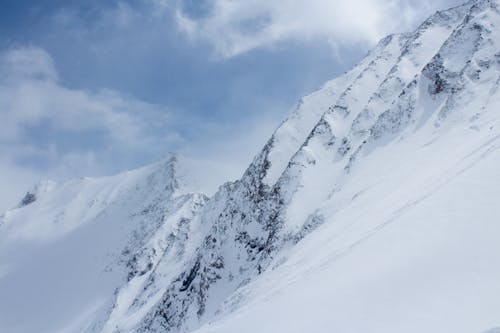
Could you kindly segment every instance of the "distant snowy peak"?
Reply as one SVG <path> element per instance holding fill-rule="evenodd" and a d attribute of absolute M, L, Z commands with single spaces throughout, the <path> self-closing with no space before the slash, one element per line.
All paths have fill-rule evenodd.
<path fill-rule="evenodd" d="M 157 205 L 164 205 L 175 197 L 189 193 L 189 184 L 184 176 L 184 172 L 179 170 L 179 158 L 175 156 L 170 156 L 162 160 L 141 168 L 106 177 L 88 177 L 62 182 L 42 181 L 35 185 L 23 198 L 17 208 L 7 211 L 1 218 L 5 229 L 4 234 L 9 234 L 8 230 L 12 231 L 12 236 L 34 238 L 46 237 L 50 238 L 65 234 L 83 225 L 88 221 L 91 222 L 109 211 L 121 206 L 123 211 L 133 214 Z M 15 226 L 10 224 L 11 219 L 16 221 Z"/>
<path fill-rule="evenodd" d="M 49 193 L 61 189 L 80 187 L 82 188 L 95 186 L 103 188 L 105 187 L 109 188 L 130 187 L 135 186 L 139 187 L 148 186 L 163 188 L 167 193 L 171 194 L 179 189 L 179 181 L 176 176 L 177 160 L 177 156 L 171 156 L 147 166 L 134 170 L 124 172 L 113 176 L 101 177 L 86 177 L 63 182 L 59 182 L 47 180 L 40 181 L 29 190 L 19 204 L 19 206 L 25 206 L 34 202 L 42 198 Z"/>
<path fill-rule="evenodd" d="M 190 171 L 182 169 L 183 159 L 177 155 L 172 154 L 164 159 L 143 167 L 134 170 L 126 171 L 116 175 L 101 177 L 87 177 L 61 182 L 46 180 L 41 181 L 34 185 L 26 194 L 21 201 L 18 206 L 22 207 L 44 198 L 48 194 L 55 191 L 68 191 L 68 189 L 73 189 L 73 193 L 80 195 L 79 191 L 93 190 L 98 191 L 107 191 L 110 195 L 115 196 L 121 193 L 127 193 L 133 188 L 137 191 L 149 192 L 154 191 L 164 197 L 187 193 L 193 187 L 189 182 L 187 175 Z M 72 199 L 68 195 L 67 200 Z"/>
<path fill-rule="evenodd" d="M 41 182 L 28 192 L 18 207 L 8 211 L 0 217 L 0 291 L 9 300 L 9 311 L 7 315 L 0 314 L 0 331 L 80 332 L 85 330 L 104 329 L 103 319 L 112 322 L 114 315 L 108 307 L 124 294 L 139 297 L 141 291 L 127 290 L 128 282 L 147 278 L 158 265 L 163 257 L 163 264 L 172 264 L 166 260 L 168 254 L 180 260 L 179 254 L 188 246 L 187 240 L 191 222 L 196 214 L 205 204 L 208 198 L 203 194 L 190 192 L 186 187 L 177 157 L 171 156 L 149 166 L 107 177 L 85 178 L 63 182 Z M 35 313 L 30 320 L 20 324 L 17 318 L 24 311 Z M 33 297 L 28 295 L 38 295 L 41 290 L 51 296 L 50 304 L 42 297 Z M 28 280 L 29 287 L 21 287 L 18 281 Z M 20 302 L 10 304 L 13 297 L 19 298 Z M 81 316 L 92 316 L 81 321 L 77 319 Z M 66 291 L 60 291 L 61 285 L 68 286 Z M 9 285 L 16 285 L 11 293 Z M 120 312 L 127 305 L 121 303 Z M 165 281 L 158 276 L 156 281 Z"/>

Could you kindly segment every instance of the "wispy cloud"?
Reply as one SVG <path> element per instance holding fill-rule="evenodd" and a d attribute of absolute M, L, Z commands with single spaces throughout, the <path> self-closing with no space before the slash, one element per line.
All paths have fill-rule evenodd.
<path fill-rule="evenodd" d="M 0 154 L 6 157 L 0 161 L 3 171 L 0 176 L 2 184 L 16 175 L 23 175 L 23 166 L 36 165 L 31 171 L 28 167 L 25 173 L 32 177 L 36 174 L 44 174 L 44 166 L 59 177 L 91 174 L 109 171 L 109 165 L 119 166 L 121 161 L 133 160 L 134 155 L 149 156 L 158 156 L 181 141 L 181 136 L 174 130 L 175 122 L 169 112 L 155 105 L 150 104 L 112 90 L 101 89 L 96 91 L 89 91 L 69 88 L 60 82 L 56 68 L 50 55 L 42 49 L 33 47 L 23 47 L 9 50 L 0 55 L 0 106 L 2 121 L 0 135 Z M 16 172 L 6 170 L 17 168 Z"/>
<path fill-rule="evenodd" d="M 112 145 L 116 144 L 123 145 L 133 149 L 138 148 L 148 150 L 152 149 L 151 144 L 158 141 L 154 129 L 160 129 L 168 123 L 168 113 L 156 106 L 121 94 L 115 91 L 103 89 L 93 92 L 67 88 L 57 80 L 58 75 L 51 58 L 43 49 L 30 47 L 10 50 L 3 54 L 0 59 L 0 99 L 3 123 L 5 128 L 0 137 L 5 141 L 16 141 L 21 140 L 27 128 L 45 122 L 48 127 L 56 130 L 74 133 L 92 130 L 99 131 L 108 138 L 107 144 Z"/>
<path fill-rule="evenodd" d="M 176 9 L 177 22 L 181 30 L 194 40 L 202 40 L 211 43 L 219 56 L 229 57 L 262 47 L 274 47 L 281 42 L 293 40 L 304 41 L 314 39 L 324 39 L 334 48 L 361 43 L 372 44 L 388 33 L 407 30 L 431 11 L 444 5 L 445 1 L 377 0 L 358 0 L 354 2 L 350 0 L 311 0 L 307 1 L 295 0 L 270 1 L 266 0 L 208 0 L 202 1 L 204 10 L 199 12 L 200 6 L 192 7 L 192 0 L 180 0 Z M 198 8 L 194 12 L 191 8 Z"/>

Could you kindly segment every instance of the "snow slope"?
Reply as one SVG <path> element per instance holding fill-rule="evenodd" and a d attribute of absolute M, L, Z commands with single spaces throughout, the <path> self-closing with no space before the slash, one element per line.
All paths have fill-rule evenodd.
<path fill-rule="evenodd" d="M 500 110 L 500 0 L 473 0 L 457 7 L 436 13 L 411 33 L 387 36 L 355 68 L 301 100 L 296 110 L 282 123 L 239 180 L 222 185 L 211 198 L 187 191 L 177 175 L 175 159 L 113 177 L 81 180 L 60 184 L 42 183 L 22 200 L 21 206 L 4 214 L 0 220 L 0 295 L 8 295 L 0 300 L 0 331 L 19 332 L 56 332 L 218 332 L 496 332 L 500 324 L 500 209 L 495 204 L 500 194 Z"/>
<path fill-rule="evenodd" d="M 188 221 L 207 199 L 201 194 L 182 193 L 182 185 L 176 175 L 176 158 L 170 158 L 144 168 L 105 178 L 86 178 L 58 184 L 53 182 L 42 182 L 29 192 L 18 208 L 9 211 L 0 218 L 0 296 L 0 332 L 63 332 L 78 331 L 92 319 L 96 313 L 105 312 L 114 298 L 115 289 L 123 285 L 131 275 L 140 274 L 140 264 L 134 260 L 133 252 L 152 242 L 165 242 L 165 236 L 179 225 Z"/>
<path fill-rule="evenodd" d="M 462 6 L 433 16 L 408 38 L 400 57 L 383 82 L 371 91 L 365 87 L 358 92 L 348 88 L 346 94 L 353 94 L 352 103 L 340 98 L 323 116 L 291 161 L 278 182 L 284 201 L 284 226 L 281 231 L 302 240 L 288 250 L 278 252 L 270 265 L 271 269 L 240 290 L 227 301 L 227 305 L 216 318 L 197 332 L 332 332 L 481 332 L 500 324 L 500 211 L 495 204 L 498 194 L 500 151 L 499 105 L 500 59 L 500 17 L 498 1 L 472 1 Z M 367 104 L 363 93 L 371 94 Z"/>
<path fill-rule="evenodd" d="M 500 325 L 500 276 L 499 259 L 500 227 L 498 221 L 500 210 L 497 205 L 498 189 L 500 155 L 498 142 L 477 152 L 470 158 L 443 175 L 441 183 L 420 185 L 418 196 L 407 188 L 389 196 L 375 187 L 352 201 L 350 205 L 327 220 L 324 225 L 301 242 L 288 255 L 285 263 L 248 285 L 240 292 L 245 299 L 238 309 L 228 311 L 213 323 L 195 332 L 354 332 L 481 332 Z M 433 167 L 418 162 L 419 167 L 428 168 Z"/>

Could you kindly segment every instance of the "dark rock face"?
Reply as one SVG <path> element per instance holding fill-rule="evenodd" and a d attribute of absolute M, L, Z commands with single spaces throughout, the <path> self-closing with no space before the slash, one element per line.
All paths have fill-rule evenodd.
<path fill-rule="evenodd" d="M 210 226 L 201 244 L 196 251 L 195 258 L 186 266 L 186 270 L 177 277 L 163 295 L 161 300 L 147 316 L 140 332 L 155 332 L 159 330 L 173 331 L 180 330 L 190 313 L 195 313 L 201 323 L 206 316 L 213 316 L 214 308 L 206 309 L 207 298 L 217 297 L 222 300 L 248 281 L 253 276 L 262 272 L 267 266 L 277 246 L 278 234 L 281 224 L 279 220 L 280 201 L 278 188 L 265 185 L 262 181 L 269 164 L 264 157 L 250 166 L 240 181 L 226 184 L 204 208 L 198 217 L 201 223 Z M 217 289 L 217 295 L 213 296 L 213 289 Z M 231 266 L 226 262 L 231 261 Z"/>
<path fill-rule="evenodd" d="M 21 207 L 26 206 L 36 201 L 36 195 L 28 191 L 21 201 L 19 205 Z"/>

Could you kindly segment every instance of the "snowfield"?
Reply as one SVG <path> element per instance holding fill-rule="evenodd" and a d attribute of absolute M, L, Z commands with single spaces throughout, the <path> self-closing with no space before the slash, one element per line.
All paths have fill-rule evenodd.
<path fill-rule="evenodd" d="M 413 32 L 385 37 L 355 68 L 299 101 L 297 109 L 281 124 L 239 180 L 222 185 L 212 197 L 194 192 L 185 175 L 190 171 L 174 156 L 150 166 L 106 178 L 88 178 L 61 183 L 42 182 L 29 191 L 18 206 L 0 216 L 0 332 L 194 332 L 199 333 L 270 332 L 409 333 L 413 332 L 500 333 L 500 23 L 500 0 L 475 0 L 433 15 Z"/>

